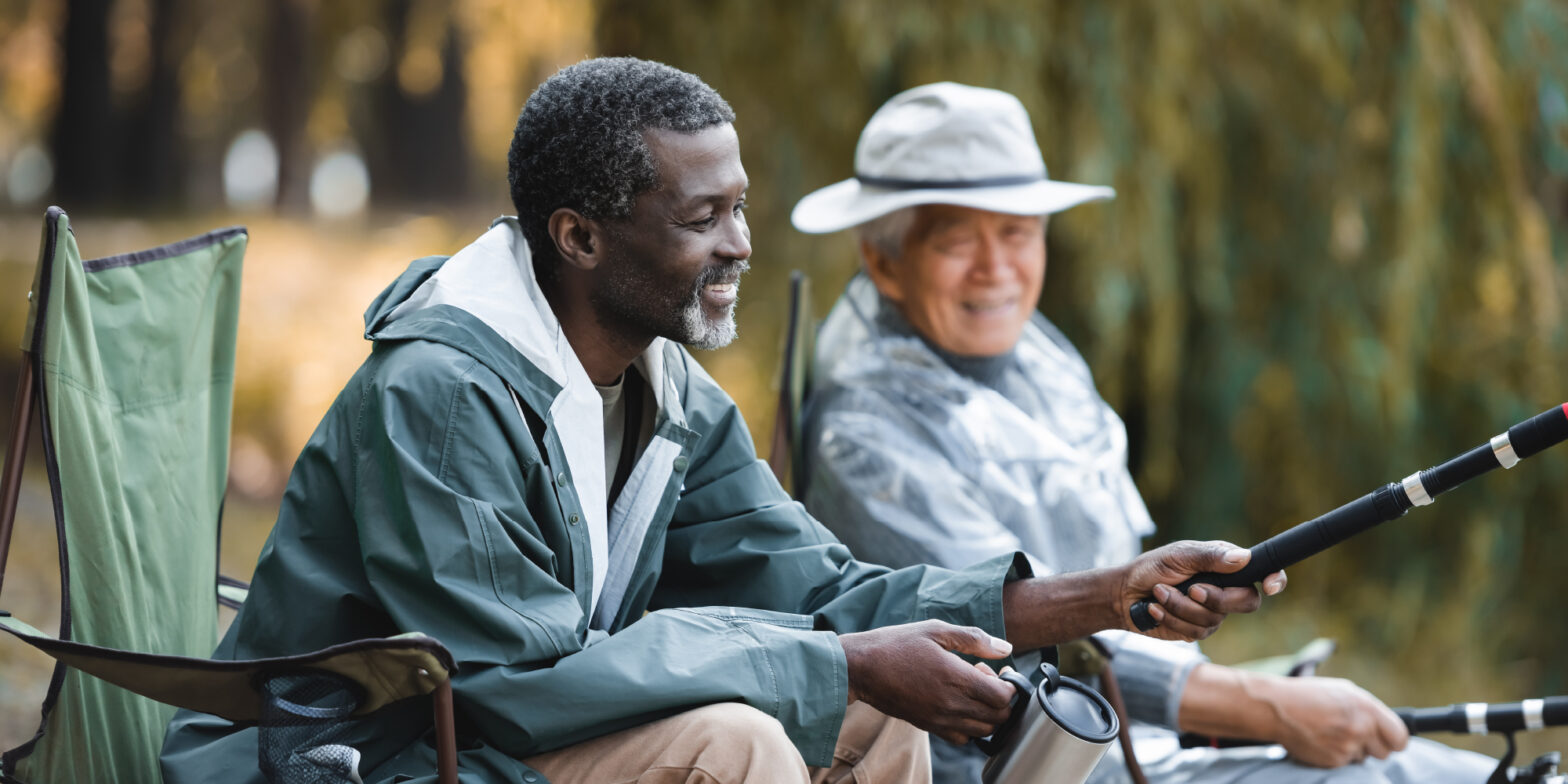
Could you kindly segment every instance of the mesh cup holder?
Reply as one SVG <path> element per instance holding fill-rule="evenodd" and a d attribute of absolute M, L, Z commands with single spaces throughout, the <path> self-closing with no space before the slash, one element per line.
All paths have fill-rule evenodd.
<path fill-rule="evenodd" d="M 260 769 L 272 784 L 361 784 L 358 773 L 359 751 L 341 742 L 351 724 L 350 718 L 363 699 L 362 688 L 351 679 L 327 671 L 301 671 L 273 675 L 263 678 L 258 685 L 263 701 L 260 714 L 258 745 Z"/>

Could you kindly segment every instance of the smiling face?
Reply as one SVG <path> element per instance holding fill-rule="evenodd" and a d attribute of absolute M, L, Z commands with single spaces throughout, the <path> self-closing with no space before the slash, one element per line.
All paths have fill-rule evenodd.
<path fill-rule="evenodd" d="M 655 335 L 701 348 L 719 348 L 735 338 L 734 312 L 740 275 L 749 268 L 750 234 L 743 212 L 748 181 L 740 160 L 738 139 L 732 125 L 724 124 L 693 133 L 657 130 L 643 132 L 659 175 L 658 186 L 637 196 L 629 217 L 607 220 L 604 264 L 589 297 L 602 325 L 633 340 L 651 340 Z"/>
<path fill-rule="evenodd" d="M 861 244 L 868 272 L 881 293 L 894 303 L 915 330 L 941 349 L 962 356 L 997 356 L 1015 347 L 1040 298 L 1046 265 L 1045 220 L 1040 216 L 1019 216 L 948 205 L 923 205 L 918 207 L 897 259 L 890 257 L 868 242 Z"/>

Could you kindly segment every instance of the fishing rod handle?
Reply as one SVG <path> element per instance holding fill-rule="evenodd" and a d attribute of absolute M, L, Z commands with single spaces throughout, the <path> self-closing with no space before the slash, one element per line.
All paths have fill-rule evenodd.
<path fill-rule="evenodd" d="M 1557 696 L 1510 703 L 1459 703 L 1444 707 L 1418 708 L 1398 708 L 1394 711 L 1405 724 L 1411 734 L 1442 732 L 1481 734 L 1527 730 L 1531 731 L 1568 724 L 1568 696 Z"/>
<path fill-rule="evenodd" d="M 1319 517 L 1297 525 L 1251 548 L 1252 558 L 1238 573 L 1200 573 L 1176 586 L 1183 593 L 1198 583 L 1227 587 L 1252 585 L 1272 573 L 1294 564 L 1371 527 L 1404 515 L 1411 507 L 1430 504 L 1435 497 L 1494 468 L 1511 468 L 1520 461 L 1568 438 L 1568 402 L 1519 423 L 1485 443 L 1447 462 L 1410 475 L 1400 482 L 1394 482 Z M 1134 602 L 1128 613 L 1133 624 L 1139 631 L 1149 631 L 1158 625 L 1149 612 L 1147 599 Z"/>
<path fill-rule="evenodd" d="M 1410 505 L 1398 483 L 1390 483 L 1377 490 L 1314 519 L 1295 526 L 1250 548 L 1251 558 L 1245 566 L 1233 573 L 1202 572 L 1175 586 L 1184 594 L 1193 586 L 1201 583 L 1222 588 L 1253 585 L 1266 577 L 1376 524 L 1403 515 Z M 1129 608 L 1129 615 L 1135 627 L 1141 631 L 1149 631 L 1158 625 L 1149 612 L 1147 600 L 1138 600 Z"/>

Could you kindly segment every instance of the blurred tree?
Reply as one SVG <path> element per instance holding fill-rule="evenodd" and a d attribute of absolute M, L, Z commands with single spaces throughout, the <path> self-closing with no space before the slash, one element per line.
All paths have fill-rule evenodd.
<path fill-rule="evenodd" d="M 263 99 L 266 130 L 276 147 L 278 155 L 277 207 L 298 212 L 308 205 L 307 185 L 310 173 L 310 154 L 305 133 L 314 91 L 311 75 L 314 71 L 314 59 L 310 44 L 311 12 L 303 0 L 273 0 L 267 4 L 267 28 L 263 58 L 264 64 Z"/>
<path fill-rule="evenodd" d="M 116 157 L 119 171 L 115 178 L 118 184 L 112 191 L 122 203 L 131 200 L 164 207 L 183 206 L 187 159 L 183 153 L 183 134 L 180 125 L 182 106 L 178 74 L 194 35 L 191 18 L 194 10 L 188 0 L 151 0 L 150 24 L 147 39 L 150 47 L 147 78 L 144 86 L 119 107 L 114 120 L 123 130 L 123 141 Z"/>
<path fill-rule="evenodd" d="M 470 157 L 466 123 L 466 82 L 461 63 L 463 43 L 452 13 L 444 4 L 423 0 L 389 0 L 382 7 L 383 23 L 390 45 L 392 64 L 372 86 L 373 127 L 358 134 L 364 144 L 376 201 L 383 205 L 445 204 L 466 195 Z"/>
<path fill-rule="evenodd" d="M 64 75 L 50 142 L 57 172 L 55 182 L 56 201 L 87 209 L 102 209 L 129 202 L 147 206 L 174 207 L 183 202 L 187 158 L 182 145 L 180 68 L 190 48 L 192 36 L 191 10 L 180 0 L 149 0 L 150 6 L 135 9 L 147 15 L 134 24 L 146 32 L 132 46 L 138 55 L 125 58 L 138 66 L 119 65 L 120 70 L 139 70 L 143 78 L 117 78 L 109 27 L 116 7 L 111 0 L 70 0 L 63 31 Z"/>
<path fill-rule="evenodd" d="M 63 34 L 63 71 L 59 101 L 50 138 L 51 149 L 55 165 L 55 191 L 57 200 L 86 208 L 104 206 L 112 202 L 117 182 L 118 136 L 115 132 L 110 91 L 107 25 L 111 0 L 68 0 Z"/>

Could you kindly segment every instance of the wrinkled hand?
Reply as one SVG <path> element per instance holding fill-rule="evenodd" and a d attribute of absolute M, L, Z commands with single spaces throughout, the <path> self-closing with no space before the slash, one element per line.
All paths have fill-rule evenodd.
<path fill-rule="evenodd" d="M 928 620 L 839 636 L 848 664 L 850 701 L 863 700 L 886 715 L 901 719 L 953 743 L 963 743 L 970 738 L 988 735 L 1008 716 L 1008 707 L 1016 689 L 982 663 L 972 666 L 949 651 L 993 659 L 1009 655 L 1012 646 L 974 627 L 961 627 L 937 620 Z"/>
<path fill-rule="evenodd" d="M 1253 613 L 1260 606 L 1261 598 L 1254 587 L 1220 588 L 1202 584 L 1194 585 L 1185 596 L 1172 587 L 1202 572 L 1230 573 L 1242 569 L 1250 559 L 1250 551 L 1222 541 L 1197 542 L 1183 541 L 1163 546 L 1141 555 L 1125 566 L 1118 599 L 1123 627 L 1133 631 L 1128 614 L 1131 603 L 1153 596 L 1148 610 L 1159 626 L 1144 633 L 1151 637 L 1189 641 L 1205 639 L 1217 629 L 1227 614 L 1235 612 Z M 1286 579 L 1282 570 L 1264 579 L 1264 592 L 1272 596 L 1285 588 Z"/>
<path fill-rule="evenodd" d="M 1279 716 L 1280 732 L 1277 740 L 1295 760 L 1305 765 L 1328 768 L 1359 762 L 1370 756 L 1382 759 L 1406 746 L 1409 731 L 1395 713 L 1374 696 L 1350 681 L 1336 678 L 1307 677 L 1274 679 L 1270 686 L 1272 706 Z"/>

